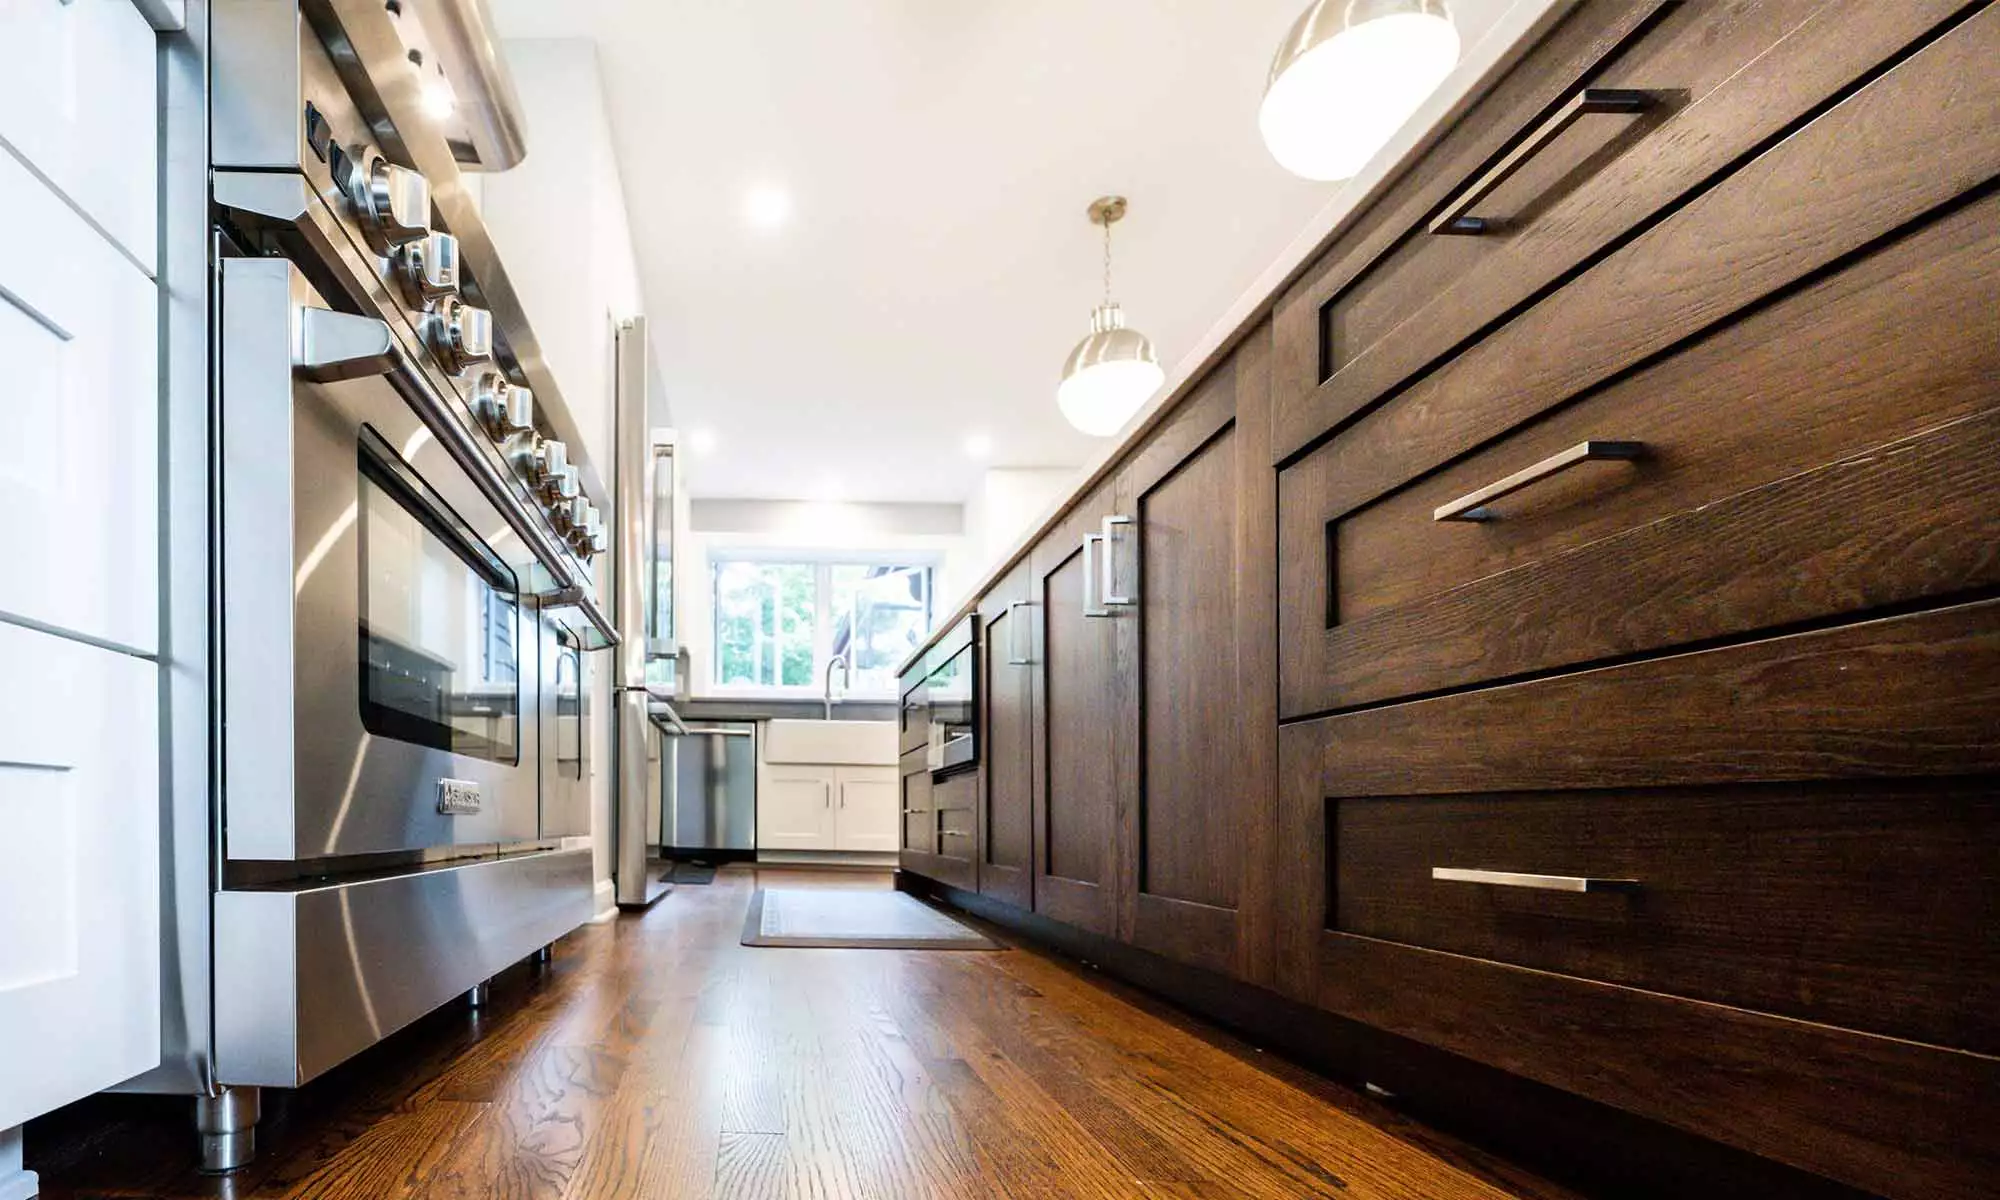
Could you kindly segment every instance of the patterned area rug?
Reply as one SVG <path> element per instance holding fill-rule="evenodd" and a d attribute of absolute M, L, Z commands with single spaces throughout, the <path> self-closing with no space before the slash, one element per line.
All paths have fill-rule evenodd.
<path fill-rule="evenodd" d="M 743 945 L 763 947 L 831 947 L 956 950 L 997 950 L 1003 947 L 960 922 L 902 892 L 884 890 L 799 889 L 759 889 L 751 901 L 741 940 Z"/>

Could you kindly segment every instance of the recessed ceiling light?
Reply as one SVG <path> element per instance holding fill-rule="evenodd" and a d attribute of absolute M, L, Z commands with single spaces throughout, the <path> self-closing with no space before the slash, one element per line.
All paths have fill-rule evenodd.
<path fill-rule="evenodd" d="M 964 444 L 964 451 L 968 457 L 976 459 L 985 459 L 992 453 L 993 447 L 992 439 L 984 433 L 973 433 L 966 438 Z"/>
<path fill-rule="evenodd" d="M 765 184 L 752 187 L 745 197 L 745 216 L 751 227 L 764 231 L 774 231 L 787 223 L 792 213 L 792 202 L 788 193 L 774 185 Z"/>
<path fill-rule="evenodd" d="M 690 433 L 688 441 L 689 448 L 696 454 L 705 455 L 712 453 L 716 448 L 717 440 L 715 435 L 712 431 L 705 429 L 697 429 Z"/>

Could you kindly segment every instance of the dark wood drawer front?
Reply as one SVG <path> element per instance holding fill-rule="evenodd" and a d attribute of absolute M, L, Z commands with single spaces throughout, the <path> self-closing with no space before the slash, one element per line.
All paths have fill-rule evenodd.
<path fill-rule="evenodd" d="M 933 812 L 931 780 L 928 771 L 902 775 L 902 796 L 903 848 L 927 854 L 936 854 L 936 819 Z"/>
<path fill-rule="evenodd" d="M 931 793 L 937 820 L 939 854 L 949 858 L 970 860 L 976 855 L 977 805 L 977 775 L 971 771 L 933 782 Z"/>
<path fill-rule="evenodd" d="M 1705 189 L 1553 291 L 1401 389 L 1342 438 L 1353 461 L 1343 483 L 1357 505 L 1417 476 L 1832 264 L 2000 174 L 2000 90 L 1989 86 L 1988 64 L 2000 55 L 2000 11 L 1987 6 L 1959 23 L 1755 158 Z M 1304 445 L 1279 439 L 1279 458 Z M 1842 4 L 1825 11 L 1850 14 L 1861 10 Z"/>
<path fill-rule="evenodd" d="M 1339 516 L 1351 454 L 1340 439 L 1280 474 L 1284 640 L 1281 688 L 1288 717 L 1598 660 L 2000 583 L 2000 457 L 1996 456 L 2000 323 L 1963 320 L 1963 314 L 2000 311 L 2000 196 L 1986 196 L 1890 242 L 1855 264 L 1378 502 Z M 1489 504 L 1490 521 L 1436 520 L 1437 512 L 1503 478 L 1590 441 L 1639 442 L 1642 459 L 1581 463 Z"/>
<path fill-rule="evenodd" d="M 1512 142 L 1479 164 L 1385 254 L 1349 267 L 1349 276 L 1310 277 L 1280 305 L 1280 338 L 1311 340 L 1310 353 L 1290 355 L 1291 368 L 1311 371 L 1305 380 L 1284 380 L 1277 450 L 1288 455 L 1508 315 L 1666 208 L 1686 201 L 1701 185 L 1905 48 L 1961 6 L 1950 0 L 1879 6 L 1742 3 L 1673 6 L 1544 106 L 1521 110 Z M 1629 19 L 1621 6 L 1604 6 L 1582 20 Z M 1726 260 L 1730 230 L 1718 229 L 1711 262 Z M 1524 69 L 1547 70 L 1532 57 Z"/>
<path fill-rule="evenodd" d="M 2000 1050 L 2000 938 L 2000 783 L 1933 786 L 1826 784 L 1405 798 L 1351 798 L 1328 802 L 1335 929 L 1346 932 L 1988 1053 Z M 1493 871 L 1554 878 L 1479 882 L 1433 878 L 1433 869 Z M 1554 889 L 1583 879 L 1635 883 L 1582 893 Z"/>
<path fill-rule="evenodd" d="M 2000 600 L 1987 601 L 1329 717 L 1324 767 L 1330 795 L 1402 795 L 1823 779 L 1964 775 L 2000 771 Z"/>

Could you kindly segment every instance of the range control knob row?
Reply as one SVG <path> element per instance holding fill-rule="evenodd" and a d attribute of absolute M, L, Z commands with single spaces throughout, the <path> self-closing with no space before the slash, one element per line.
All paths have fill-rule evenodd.
<path fill-rule="evenodd" d="M 369 154 L 363 164 L 358 164 L 346 183 L 349 199 L 366 239 L 377 254 L 388 255 L 398 247 L 424 238 L 429 234 L 430 199 L 427 181 L 419 172 L 392 164 L 378 154 Z"/>
<path fill-rule="evenodd" d="M 428 337 L 433 350 L 452 374 L 458 374 L 473 366 L 490 360 L 492 353 L 492 319 L 487 311 L 454 298 L 446 298 L 434 307 L 426 324 Z"/>
<path fill-rule="evenodd" d="M 398 247 L 396 254 L 398 279 L 406 297 L 412 304 L 420 307 L 454 293 L 459 284 L 459 249 L 457 239 L 449 233 L 433 232 Z"/>

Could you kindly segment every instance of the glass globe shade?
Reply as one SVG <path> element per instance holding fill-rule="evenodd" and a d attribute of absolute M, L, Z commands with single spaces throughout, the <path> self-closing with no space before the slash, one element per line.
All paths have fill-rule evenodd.
<path fill-rule="evenodd" d="M 1310 180 L 1337 181 L 1351 178 L 1380 150 L 1454 68 L 1461 48 L 1456 28 L 1440 6 L 1410 2 L 1398 6 L 1415 11 L 1395 11 L 1336 28 L 1329 36 L 1290 58 L 1299 39 L 1313 35 L 1310 27 L 1324 6 L 1317 4 L 1305 14 L 1280 53 L 1280 63 L 1269 83 L 1259 113 L 1259 129 L 1271 153 L 1284 168 Z"/>
<path fill-rule="evenodd" d="M 1158 389 L 1164 380 L 1164 372 L 1157 362 L 1146 359 L 1099 361 L 1082 368 L 1064 378 L 1058 389 L 1058 407 L 1067 420 L 1080 431 L 1093 436 L 1108 436 L 1118 431 Z"/>

